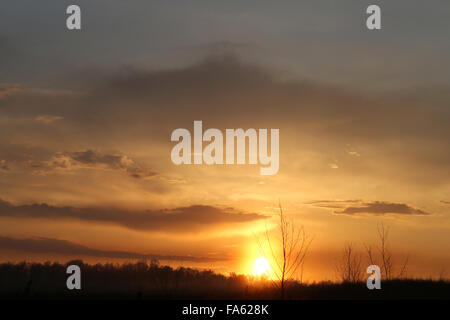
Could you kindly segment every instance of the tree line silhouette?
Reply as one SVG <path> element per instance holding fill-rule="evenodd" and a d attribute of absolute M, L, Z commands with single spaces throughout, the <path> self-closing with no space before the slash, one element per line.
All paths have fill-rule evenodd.
<path fill-rule="evenodd" d="M 48 262 L 42 263 L 0 263 L 0 299 L 102 299 L 113 298 L 136 299 L 280 299 L 279 287 L 274 286 L 271 280 L 251 276 L 232 274 L 227 276 L 208 270 L 200 270 L 182 267 L 176 268 L 161 265 L 156 261 L 142 261 L 134 263 L 116 264 L 86 264 L 78 259 L 65 264 Z M 292 280 L 286 280 L 283 299 L 416 299 L 450 299 L 450 282 L 442 280 L 438 281 L 419 279 L 395 279 L 383 281 L 382 290 L 368 290 L 363 282 L 324 282 L 307 284 Z M 68 290 L 66 286 L 66 267 L 72 264 L 80 266 L 82 273 L 81 290 Z"/>

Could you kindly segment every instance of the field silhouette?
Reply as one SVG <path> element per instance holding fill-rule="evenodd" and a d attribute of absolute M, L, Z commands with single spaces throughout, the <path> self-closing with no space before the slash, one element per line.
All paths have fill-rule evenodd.
<path fill-rule="evenodd" d="M 64 264 L 47 262 L 43 263 L 0 263 L 0 299 L 154 299 L 280 299 L 280 293 L 273 281 L 244 275 L 231 274 L 227 276 L 208 270 L 200 270 L 180 267 L 175 269 L 168 266 L 162 266 L 155 260 L 121 264 L 85 264 L 81 259 Z M 450 299 L 450 282 L 422 279 L 392 279 L 382 282 L 382 290 L 368 290 L 365 282 L 326 282 L 303 284 L 296 281 L 287 281 L 284 299 Z M 66 286 L 66 267 L 76 263 L 81 269 L 81 290 L 68 290 Z"/>

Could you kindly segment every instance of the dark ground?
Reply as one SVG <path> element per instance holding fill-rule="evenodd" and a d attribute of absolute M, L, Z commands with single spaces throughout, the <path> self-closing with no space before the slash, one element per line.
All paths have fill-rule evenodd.
<path fill-rule="evenodd" d="M 142 262 L 121 265 L 105 264 L 89 265 L 79 261 L 72 261 L 66 264 L 52 263 L 6 263 L 0 264 L 0 299 L 133 299 L 255 299 L 280 299 L 280 292 L 272 281 L 264 280 L 257 280 L 241 275 L 224 276 L 210 271 L 202 271 L 186 268 L 173 269 L 166 266 L 160 266 L 157 262 L 148 263 Z M 332 300 L 341 299 L 450 299 L 450 282 L 419 279 L 399 279 L 388 281 L 382 281 L 382 290 L 368 290 L 365 283 L 338 283 L 326 282 L 311 284 L 289 283 L 286 290 L 286 299 L 315 299 L 319 300 L 328 299 Z M 75 264 L 81 267 L 81 290 L 68 290 L 66 286 L 67 276 L 66 269 L 69 264 Z"/>

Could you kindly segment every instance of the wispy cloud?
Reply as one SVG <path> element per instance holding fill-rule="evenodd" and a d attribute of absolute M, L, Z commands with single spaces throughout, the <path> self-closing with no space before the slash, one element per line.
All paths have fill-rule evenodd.
<path fill-rule="evenodd" d="M 0 84 L 0 99 L 3 99 L 11 95 L 20 91 L 20 89 L 18 86 L 10 85 Z"/>
<path fill-rule="evenodd" d="M 303 204 L 311 205 L 316 207 L 325 208 L 335 209 L 339 208 L 343 208 L 350 204 L 356 203 L 360 203 L 362 201 L 360 200 L 317 200 L 313 201 L 306 202 Z"/>
<path fill-rule="evenodd" d="M 44 115 L 40 115 L 35 118 L 36 121 L 41 122 L 45 124 L 49 124 L 56 121 L 61 120 L 64 118 L 60 116 Z"/>
<path fill-rule="evenodd" d="M 430 213 L 424 211 L 410 206 L 406 204 L 402 203 L 394 203 L 377 201 L 375 202 L 365 203 L 359 206 L 350 206 L 341 211 L 335 211 L 335 213 L 340 214 L 345 214 L 352 215 L 364 213 L 366 214 L 381 215 L 391 214 L 404 215 L 430 215 Z"/>
<path fill-rule="evenodd" d="M 430 215 L 430 213 L 413 207 L 407 204 L 401 203 L 395 203 L 382 201 L 364 202 L 361 200 L 318 200 L 305 203 L 317 207 L 331 209 L 343 209 L 338 211 L 334 211 L 334 213 L 339 214 L 355 215 L 360 214 L 384 215 L 388 214 L 407 215 Z"/>

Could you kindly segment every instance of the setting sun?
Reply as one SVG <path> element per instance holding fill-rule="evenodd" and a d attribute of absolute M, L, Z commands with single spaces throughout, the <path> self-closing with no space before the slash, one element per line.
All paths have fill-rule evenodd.
<path fill-rule="evenodd" d="M 259 276 L 263 274 L 269 275 L 268 274 L 270 270 L 270 266 L 269 263 L 267 259 L 263 257 L 260 257 L 255 260 L 253 270 L 253 274 Z"/>

